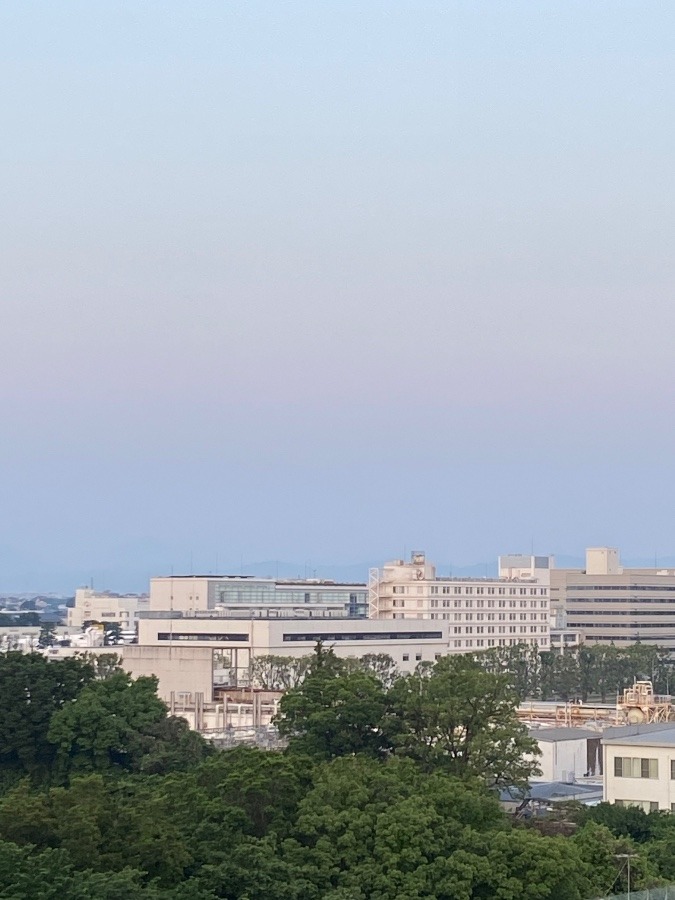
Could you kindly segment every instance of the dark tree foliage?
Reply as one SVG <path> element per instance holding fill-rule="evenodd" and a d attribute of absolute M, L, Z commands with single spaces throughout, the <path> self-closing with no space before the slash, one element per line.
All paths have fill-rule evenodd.
<path fill-rule="evenodd" d="M 620 649 L 612 645 L 581 646 L 559 653 L 546 651 L 541 653 L 533 646 L 524 644 L 492 648 L 477 653 L 473 656 L 488 672 L 507 674 L 520 701 L 527 699 L 554 699 L 565 701 L 574 699 L 607 701 L 613 699 L 636 680 L 651 680 L 657 693 L 675 692 L 675 660 L 666 649 L 639 643 Z"/>
<path fill-rule="evenodd" d="M 53 662 L 36 653 L 9 652 L 0 656 L 0 770 L 26 774 L 37 779 L 47 777 L 54 761 L 56 749 L 48 737 L 52 717 L 78 696 L 84 687 L 95 679 L 93 667 L 87 663 L 74 658 Z"/>
<path fill-rule="evenodd" d="M 675 877 L 675 817 L 604 806 L 577 812 L 577 830 L 569 837 L 542 835 L 537 828 L 512 822 L 500 808 L 492 784 L 526 776 L 521 754 L 531 749 L 513 715 L 516 693 L 504 673 L 488 671 L 475 659 L 452 657 L 397 679 L 386 659 L 359 666 L 321 647 L 306 663 L 307 676 L 282 702 L 281 721 L 290 741 L 286 752 L 245 749 L 211 751 L 181 720 L 171 719 L 156 694 L 154 678 L 131 679 L 110 660 L 97 669 L 87 660 L 52 661 L 13 653 L 0 657 L 0 697 L 17 734 L 0 718 L 4 752 L 0 768 L 23 780 L 0 792 L 0 898 L 199 900 L 584 900 L 626 889 L 625 853 L 632 855 L 632 887 L 641 889 Z"/>

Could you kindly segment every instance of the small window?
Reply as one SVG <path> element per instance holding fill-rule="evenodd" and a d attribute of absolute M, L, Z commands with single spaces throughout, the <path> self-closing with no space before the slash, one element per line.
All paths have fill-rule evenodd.
<path fill-rule="evenodd" d="M 417 653 L 415 656 L 416 661 L 421 661 L 422 659 L 422 655 L 421 653 Z"/>
<path fill-rule="evenodd" d="M 658 802 L 654 801 L 650 801 L 649 804 L 649 812 L 658 812 L 659 808 L 659 806 Z"/>
<path fill-rule="evenodd" d="M 402 655 L 402 659 L 405 663 L 405 661 L 409 661 L 409 654 L 404 654 Z"/>
<path fill-rule="evenodd" d="M 441 654 L 439 653 L 435 653 L 434 655 L 434 659 L 437 661 L 441 659 Z"/>

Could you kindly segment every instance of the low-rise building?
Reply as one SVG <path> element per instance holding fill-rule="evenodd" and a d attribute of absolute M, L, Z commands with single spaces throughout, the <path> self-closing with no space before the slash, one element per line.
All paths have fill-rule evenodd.
<path fill-rule="evenodd" d="M 208 648 L 213 654 L 214 683 L 222 685 L 248 685 L 252 659 L 261 656 L 279 656 L 298 657 L 311 654 L 319 641 L 340 657 L 361 657 L 368 654 L 388 654 L 401 671 L 413 671 L 419 662 L 433 662 L 448 652 L 448 623 L 426 620 L 396 622 L 338 617 L 287 618 L 278 616 L 236 617 L 230 612 L 215 610 L 211 612 L 178 611 L 168 612 L 151 611 L 141 616 L 139 623 L 139 645 L 132 658 L 139 660 L 144 654 L 152 657 L 158 665 L 172 665 L 172 653 L 158 654 L 155 648 Z M 186 667 L 185 690 L 193 690 Z M 162 671 L 155 671 L 156 675 L 162 680 Z"/>
<path fill-rule="evenodd" d="M 675 812 L 675 723 L 654 723 L 606 729 L 602 737 L 603 757 L 603 799 L 607 802 L 625 806 L 639 806 L 647 812 L 658 810 Z"/>
<path fill-rule="evenodd" d="M 149 608 L 149 599 L 147 595 L 127 594 L 119 594 L 107 591 L 96 591 L 90 588 L 77 588 L 75 595 L 75 605 L 67 610 L 67 624 L 71 627 L 82 627 L 87 623 L 96 622 L 104 624 L 118 624 L 122 631 L 134 632 L 139 613 Z"/>
<path fill-rule="evenodd" d="M 573 782 L 591 776 L 600 776 L 602 772 L 601 733 L 578 727 L 543 727 L 528 729 L 529 736 L 537 741 L 541 755 L 537 757 L 537 762 L 542 774 L 535 779 L 550 782 Z"/>

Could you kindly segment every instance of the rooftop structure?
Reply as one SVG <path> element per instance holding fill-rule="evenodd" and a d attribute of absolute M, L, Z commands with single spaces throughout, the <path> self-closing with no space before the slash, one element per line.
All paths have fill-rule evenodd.
<path fill-rule="evenodd" d="M 340 609 L 345 616 L 365 617 L 367 609 L 367 589 L 365 583 L 341 583 L 322 579 L 286 580 L 240 575 L 191 575 L 187 576 L 165 576 L 152 578 L 150 585 L 150 611 L 192 611 L 227 610 L 253 616 L 256 610 L 276 609 L 282 615 L 293 609 L 308 611 L 322 608 L 336 611 Z"/>
<path fill-rule="evenodd" d="M 463 652 L 522 643 L 536 643 L 543 649 L 549 649 L 549 581 L 539 581 L 530 574 L 536 568 L 530 567 L 527 577 L 477 578 L 437 577 L 435 566 L 428 562 L 424 553 L 416 550 L 408 563 L 400 559 L 386 564 L 381 570 L 371 569 L 369 584 L 370 617 L 384 619 L 427 619 L 449 622 L 450 651 Z"/>

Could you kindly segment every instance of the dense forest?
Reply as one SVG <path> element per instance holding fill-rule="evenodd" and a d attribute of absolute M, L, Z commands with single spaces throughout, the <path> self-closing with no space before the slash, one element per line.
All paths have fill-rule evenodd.
<path fill-rule="evenodd" d="M 592 810 L 572 809 L 551 819 L 522 821 L 503 814 L 497 801 L 498 786 L 523 784 L 537 767 L 526 760 L 535 748 L 514 714 L 519 697 L 511 675 L 468 656 L 446 657 L 409 675 L 398 676 L 382 657 L 357 665 L 319 647 L 282 699 L 278 726 L 289 742 L 283 753 L 244 748 L 218 752 L 166 711 L 152 678 L 132 679 L 117 668 L 114 657 L 49 661 L 37 654 L 6 653 L 0 662 L 0 898 L 67 898 L 203 900 L 415 900 L 432 897 L 441 900 L 586 900 L 626 889 L 625 854 L 632 854 L 633 888 L 675 880 L 675 817 L 601 805 Z"/>

